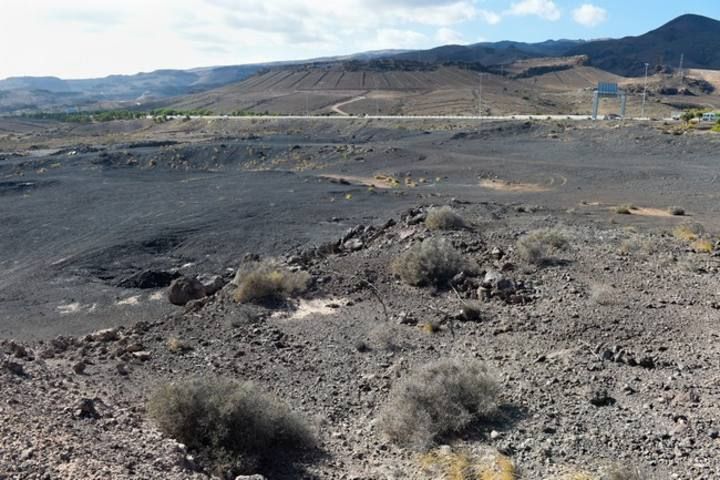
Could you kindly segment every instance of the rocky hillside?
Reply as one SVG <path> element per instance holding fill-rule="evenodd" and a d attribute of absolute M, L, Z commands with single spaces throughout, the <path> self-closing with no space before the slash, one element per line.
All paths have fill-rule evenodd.
<path fill-rule="evenodd" d="M 576 215 L 531 206 L 456 202 L 452 211 L 427 209 L 426 204 L 372 225 L 357 225 L 336 241 L 302 247 L 280 259 L 276 272 L 294 272 L 308 279 L 307 290 L 259 304 L 247 296 L 248 272 L 212 295 L 197 284 L 191 301 L 170 316 L 128 327 L 28 344 L 5 340 L 0 343 L 0 436 L 0 478 L 183 478 L 264 478 L 372 478 L 443 478 L 608 479 L 611 472 L 642 471 L 646 478 L 711 479 L 720 468 L 718 348 L 717 247 L 687 243 L 689 226 L 674 237 L 660 231 L 639 232 L 619 227 L 595 225 Z M 147 410 L 147 400 L 162 384 L 200 377 L 250 380 L 301 416 L 314 432 L 316 444 L 305 444 L 292 456 L 286 451 L 269 451 L 252 469 L 236 467 L 242 463 L 207 461 L 207 452 L 172 438 Z M 392 404 L 406 386 L 438 361 L 464 365 L 485 365 L 492 385 L 480 416 L 467 404 L 469 415 L 458 428 L 421 421 L 426 404 Z M 420 397 L 457 407 L 462 401 L 414 383 Z M 405 443 L 396 426 L 430 441 L 421 448 Z M 456 372 L 457 377 L 442 377 L 448 386 L 467 376 Z M 224 283 L 233 278 L 233 271 L 224 271 Z"/>

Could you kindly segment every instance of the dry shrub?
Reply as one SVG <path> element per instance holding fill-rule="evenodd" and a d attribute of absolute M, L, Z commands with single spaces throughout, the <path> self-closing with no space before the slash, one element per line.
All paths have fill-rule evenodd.
<path fill-rule="evenodd" d="M 712 253 L 714 249 L 714 246 L 712 242 L 706 239 L 698 239 L 691 243 L 690 247 L 697 253 Z"/>
<path fill-rule="evenodd" d="M 176 337 L 172 337 L 167 340 L 166 344 L 168 349 L 172 353 L 182 353 L 187 351 L 192 350 L 192 346 L 183 340 Z"/>
<path fill-rule="evenodd" d="M 422 448 L 427 448 L 436 440 L 447 435 L 460 432 L 473 422 L 492 413 L 496 408 L 496 400 L 498 385 L 482 362 L 472 359 L 444 359 L 429 363 L 401 380 L 392 390 L 388 402 L 380 414 L 380 422 L 386 435 L 394 442 L 401 445 Z"/>
<path fill-rule="evenodd" d="M 590 287 L 590 298 L 593 303 L 603 306 L 610 306 L 620 303 L 619 298 L 619 292 L 614 288 L 607 285 L 595 284 Z"/>
<path fill-rule="evenodd" d="M 556 260 L 553 256 L 562 251 L 566 250 L 569 244 L 566 232 L 558 228 L 550 228 L 536 230 L 525 235 L 517 243 L 517 250 L 519 257 L 530 264 L 539 265 L 553 264 Z"/>
<path fill-rule="evenodd" d="M 405 283 L 415 286 L 444 286 L 457 274 L 470 266 L 446 239 L 437 239 L 429 238 L 420 243 L 413 246 L 396 259 L 393 265 L 393 270 Z"/>
<path fill-rule="evenodd" d="M 445 206 L 441 207 L 430 208 L 426 215 L 425 226 L 431 230 L 458 230 L 466 227 L 467 225 L 464 219 L 449 206 Z"/>
<path fill-rule="evenodd" d="M 286 406 L 271 396 L 261 391 L 251 382 L 240 383 L 225 379 L 195 379 L 181 382 L 165 384 L 153 393 L 148 402 L 148 412 L 163 433 L 185 444 L 199 454 L 199 458 L 224 475 L 228 470 L 237 474 L 256 473 L 255 469 L 264 461 L 273 459 L 276 451 L 309 449 L 315 446 L 314 437 L 306 423 Z"/>
<path fill-rule="evenodd" d="M 680 225 L 673 229 L 673 235 L 676 239 L 687 242 L 692 242 L 699 239 L 704 232 L 704 228 L 699 224 L 684 224 Z"/>
<path fill-rule="evenodd" d="M 607 480 L 649 480 L 649 477 L 644 474 L 641 470 L 635 467 L 620 466 L 613 469 L 607 476 Z"/>
<path fill-rule="evenodd" d="M 306 272 L 294 272 L 272 261 L 250 263 L 239 269 L 233 282 L 237 287 L 234 294 L 234 299 L 239 303 L 269 303 L 281 301 L 290 296 L 304 292 L 307 288 L 310 280 L 310 275 Z"/>
<path fill-rule="evenodd" d="M 368 333 L 368 341 L 373 348 L 389 352 L 394 352 L 402 349 L 402 331 L 398 326 L 383 324 L 375 327 Z"/>
<path fill-rule="evenodd" d="M 658 250 L 657 242 L 649 238 L 645 238 L 638 236 L 633 236 L 633 237 L 623 240 L 618 249 L 618 253 L 622 255 L 629 255 L 633 254 L 640 255 L 650 255 L 654 253 Z"/>
<path fill-rule="evenodd" d="M 420 458 L 420 462 L 423 469 L 434 478 L 440 478 L 448 480 L 514 480 L 518 478 L 515 466 L 511 459 L 501 454 L 480 456 L 462 451 L 457 452 L 441 449 L 433 450 L 424 454 Z"/>

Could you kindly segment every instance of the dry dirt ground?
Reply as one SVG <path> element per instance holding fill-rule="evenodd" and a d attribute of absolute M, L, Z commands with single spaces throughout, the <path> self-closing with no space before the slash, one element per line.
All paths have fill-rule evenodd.
<path fill-rule="evenodd" d="M 590 114 L 593 91 L 600 82 L 618 83 L 629 91 L 627 114 L 633 117 L 641 116 L 644 79 L 622 77 L 588 66 L 570 64 L 571 68 L 525 77 L 521 74 L 532 67 L 552 66 L 564 59 L 537 59 L 529 62 L 517 62 L 507 67 L 506 75 L 484 73 L 453 67 L 443 67 L 426 71 L 347 71 L 336 69 L 278 69 L 254 76 L 242 82 L 206 92 L 168 100 L 162 103 L 178 109 L 208 109 L 217 113 L 229 113 L 239 111 L 265 112 L 281 114 L 337 114 L 336 105 L 344 104 L 341 111 L 353 115 L 476 115 L 480 108 L 484 115 L 545 114 Z M 720 95 L 717 90 L 708 93 L 694 86 L 695 79 L 717 84 L 717 72 L 706 70 L 690 70 L 686 79 L 660 74 L 651 76 L 648 82 L 648 100 L 644 111 L 648 117 L 669 118 L 672 112 L 690 108 L 717 108 L 720 104 Z M 600 114 L 610 114 L 619 112 L 619 101 L 602 101 Z M 680 90 L 687 89 L 687 94 L 670 95 L 667 86 Z"/>
<path fill-rule="evenodd" d="M 0 262 L 4 271 L 0 293 L 0 478 L 207 478 L 186 448 L 161 434 L 146 414 L 146 397 L 163 381 L 215 375 L 256 382 L 312 421 L 319 440 L 318 448 L 294 459 L 279 458 L 257 469 L 269 478 L 456 478 L 458 458 L 485 469 L 510 461 L 519 479 L 600 479 L 617 464 L 640 469 L 650 478 L 712 479 L 720 476 L 718 343 L 720 312 L 717 181 L 719 136 L 697 131 L 674 136 L 665 125 L 550 123 L 445 124 L 430 123 L 230 121 L 138 122 L 83 126 L 5 121 L 0 125 Z M 384 437 L 377 416 L 394 384 L 432 359 L 481 358 L 501 385 L 498 411 L 427 453 L 396 447 Z M 240 305 L 231 300 L 232 286 L 185 309 L 167 304 L 164 288 L 133 288 L 124 282 L 143 271 L 231 276 L 247 254 L 272 256 L 313 276 L 310 290 L 282 309 Z M 445 237 L 477 268 L 453 281 L 454 289 L 415 288 L 399 282 L 389 266 L 401 253 L 427 237 Z M 521 257 L 517 240 L 538 228 L 559 229 L 569 244 L 549 266 L 534 266 Z M 455 232 L 430 232 L 421 221 L 429 205 L 452 205 L 469 227 Z M 478 287 L 495 270 L 512 282 L 512 293 L 493 291 L 484 301 Z M 456 315 L 465 302 L 480 302 L 480 318 L 464 322 Z M 192 347 L 182 352 L 167 347 L 173 337 Z M 670 205 L 684 208 L 684 217 L 665 214 Z M 629 215 L 615 213 L 618 205 L 628 205 Z"/>

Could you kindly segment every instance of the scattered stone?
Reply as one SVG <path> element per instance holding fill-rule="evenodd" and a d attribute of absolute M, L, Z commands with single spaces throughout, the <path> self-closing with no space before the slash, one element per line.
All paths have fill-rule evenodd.
<path fill-rule="evenodd" d="M 203 286 L 205 290 L 206 296 L 212 296 L 223 288 L 227 283 L 223 277 L 218 275 L 201 275 L 198 279 Z"/>
<path fill-rule="evenodd" d="M 25 377 L 26 373 L 22 364 L 8 360 L 3 363 L 4 368 L 10 372 L 16 375 Z"/>
<path fill-rule="evenodd" d="M 96 419 L 100 418 L 100 416 L 96 409 L 94 400 L 87 398 L 82 398 L 77 404 L 74 410 L 74 417 L 82 419 Z"/>
<path fill-rule="evenodd" d="M 610 396 L 606 390 L 596 390 L 591 394 L 590 403 L 597 407 L 602 407 L 611 406 L 615 404 L 616 400 Z"/>
<path fill-rule="evenodd" d="M 80 375 L 85 373 L 85 371 L 87 364 L 84 359 L 79 361 L 72 366 L 73 371 L 77 374 Z"/>
<path fill-rule="evenodd" d="M 96 331 L 88 336 L 88 340 L 92 342 L 110 342 L 115 341 L 119 339 L 119 334 L 118 329 L 113 328 Z"/>

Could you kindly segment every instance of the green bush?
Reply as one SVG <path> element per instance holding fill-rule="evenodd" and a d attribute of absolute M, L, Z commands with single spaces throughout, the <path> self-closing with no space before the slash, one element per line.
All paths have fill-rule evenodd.
<path fill-rule="evenodd" d="M 203 378 L 165 384 L 156 390 L 148 400 L 148 413 L 163 433 L 183 443 L 199 454 L 199 459 L 209 464 L 215 472 L 223 476 L 230 470 L 235 474 L 256 473 L 255 469 L 268 460 L 272 460 L 275 451 L 284 456 L 284 450 L 300 450 L 314 447 L 315 439 L 306 423 L 285 405 L 248 382 L 240 383 L 225 379 L 207 379 Z"/>

